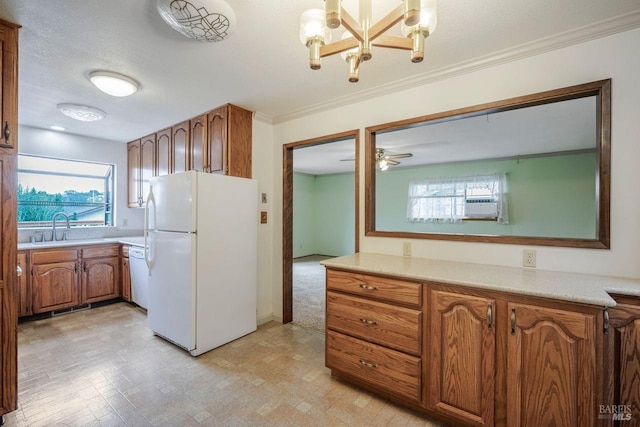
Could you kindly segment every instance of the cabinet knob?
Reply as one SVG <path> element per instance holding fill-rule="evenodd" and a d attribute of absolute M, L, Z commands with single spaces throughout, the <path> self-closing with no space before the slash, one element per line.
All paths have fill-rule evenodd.
<path fill-rule="evenodd" d="M 8 142 L 10 138 L 10 133 L 9 122 L 7 121 L 6 120 L 4 126 L 3 131 L 3 135 L 6 142 Z"/>

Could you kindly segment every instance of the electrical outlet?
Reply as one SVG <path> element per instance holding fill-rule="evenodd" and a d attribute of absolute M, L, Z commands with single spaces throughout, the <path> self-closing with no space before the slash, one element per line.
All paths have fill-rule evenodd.
<path fill-rule="evenodd" d="M 267 212 L 265 211 L 261 211 L 260 214 L 260 223 L 262 224 L 266 224 L 267 222 Z"/>
<path fill-rule="evenodd" d="M 403 256 L 411 256 L 412 254 L 412 247 L 411 242 L 403 242 Z"/>
<path fill-rule="evenodd" d="M 523 251 L 523 266 L 526 267 L 531 267 L 535 268 L 536 266 L 536 251 L 531 249 L 526 249 L 524 250 Z"/>

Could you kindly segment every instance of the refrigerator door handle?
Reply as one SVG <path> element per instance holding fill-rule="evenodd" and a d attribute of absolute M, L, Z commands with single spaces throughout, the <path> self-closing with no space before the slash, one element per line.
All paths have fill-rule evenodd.
<path fill-rule="evenodd" d="M 145 261 L 147 265 L 149 270 L 151 270 L 153 262 L 149 245 L 149 218 L 151 206 L 153 205 L 153 209 L 154 217 L 156 212 L 155 205 L 155 198 L 151 187 L 147 198 L 147 202 L 145 207 L 144 224 L 144 241 Z M 154 219 L 154 226 L 155 224 L 155 217 Z"/>

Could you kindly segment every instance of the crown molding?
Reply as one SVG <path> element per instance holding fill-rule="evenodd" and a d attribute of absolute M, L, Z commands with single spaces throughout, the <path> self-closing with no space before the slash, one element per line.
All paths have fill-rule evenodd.
<path fill-rule="evenodd" d="M 420 74 L 345 96 L 339 97 L 330 101 L 314 104 L 304 108 L 271 118 L 263 114 L 266 123 L 277 124 L 333 109 L 369 99 L 447 79 L 456 76 L 533 56 L 634 29 L 640 27 L 640 10 L 629 13 L 543 38 L 538 40 L 503 50 L 428 72 Z"/>
<path fill-rule="evenodd" d="M 253 116 L 254 120 L 255 120 L 268 124 L 272 125 L 274 124 L 273 117 L 272 117 L 260 112 L 254 112 Z"/>

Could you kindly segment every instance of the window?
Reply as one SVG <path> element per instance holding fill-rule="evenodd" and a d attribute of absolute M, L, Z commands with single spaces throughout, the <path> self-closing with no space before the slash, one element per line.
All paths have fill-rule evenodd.
<path fill-rule="evenodd" d="M 38 227 L 51 226 L 53 215 L 61 211 L 68 216 L 72 226 L 113 226 L 113 207 L 114 165 L 97 163 L 67 160 L 27 155 L 18 155 L 18 177 L 17 218 L 19 227 Z"/>
<path fill-rule="evenodd" d="M 493 219 L 502 224 L 508 224 L 508 214 L 506 192 L 506 173 L 496 173 L 492 174 L 461 177 L 439 178 L 411 181 L 409 188 L 407 211 L 407 222 L 458 222 L 464 219 Z"/>

